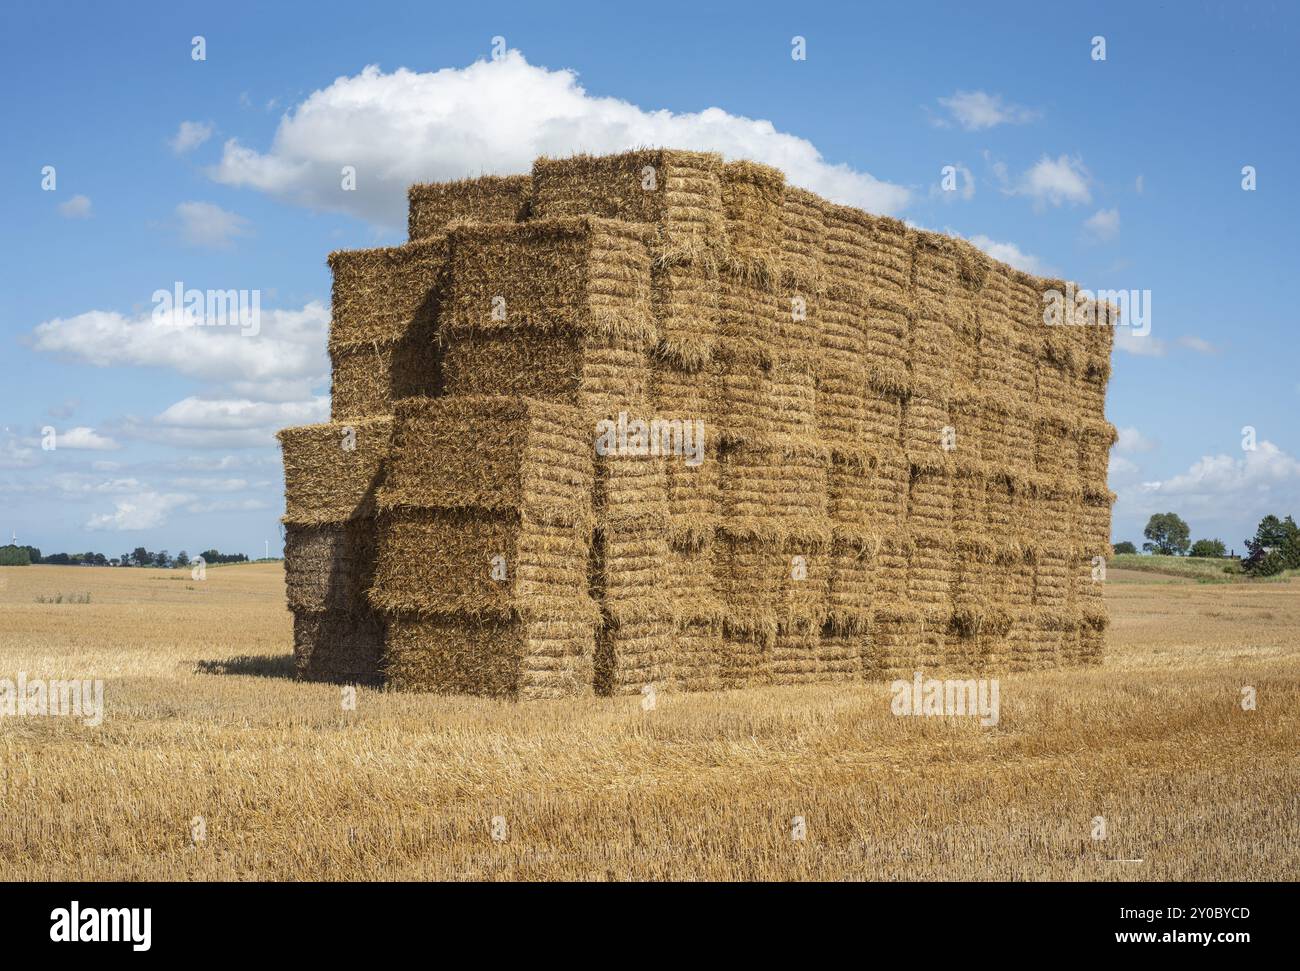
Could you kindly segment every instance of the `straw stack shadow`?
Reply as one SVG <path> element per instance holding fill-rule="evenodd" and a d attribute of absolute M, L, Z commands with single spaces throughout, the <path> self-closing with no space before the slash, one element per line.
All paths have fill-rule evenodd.
<path fill-rule="evenodd" d="M 1094 562 L 1109 552 L 1108 454 L 1116 433 L 1104 416 L 1115 308 L 1086 306 L 1097 326 L 1047 326 L 1042 295 L 1067 285 L 1014 270 L 961 241 L 819 199 L 768 166 L 690 151 L 644 150 L 609 156 L 537 160 L 530 175 L 411 187 L 408 244 L 333 254 L 332 422 L 281 432 L 286 478 L 286 575 L 300 677 L 512 698 L 639 693 L 645 685 L 686 690 L 909 677 L 916 670 L 970 673 L 1099 664 L 1108 619 Z M 702 422 L 707 436 L 702 463 L 677 454 L 598 453 L 597 424 L 628 419 Z"/>

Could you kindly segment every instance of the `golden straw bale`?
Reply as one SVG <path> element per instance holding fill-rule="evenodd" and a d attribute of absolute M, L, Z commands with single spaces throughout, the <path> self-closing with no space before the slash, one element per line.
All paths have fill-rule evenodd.
<path fill-rule="evenodd" d="M 723 635 L 720 624 L 702 621 L 686 623 L 677 631 L 672 670 L 672 685 L 679 690 L 687 692 L 717 690 L 723 686 L 720 674 L 724 652 Z"/>
<path fill-rule="evenodd" d="M 543 333 L 626 338 L 645 348 L 653 347 L 657 339 L 651 308 L 649 230 L 638 224 L 587 217 L 569 217 L 518 223 L 460 223 L 450 228 L 450 271 L 446 297 L 441 304 L 441 327 L 452 336 L 465 332 L 491 332 L 514 335 L 521 330 Z"/>
<path fill-rule="evenodd" d="M 713 566 L 719 602 L 725 606 L 724 627 L 729 634 L 767 643 L 774 637 L 778 624 L 777 604 L 786 571 L 786 561 L 780 544 L 745 538 L 736 538 L 722 533 L 713 544 Z"/>
<path fill-rule="evenodd" d="M 444 353 L 443 372 L 446 394 L 455 397 L 482 395 L 523 396 L 577 407 L 593 419 L 616 419 L 622 411 L 638 417 L 645 414 L 652 370 L 647 352 L 632 339 L 593 335 L 561 335 L 526 332 L 507 334 L 465 332 L 452 337 Z"/>
<path fill-rule="evenodd" d="M 827 472 L 827 510 L 834 540 L 861 548 L 872 546 L 878 538 L 879 526 L 873 519 L 878 492 L 877 473 L 874 462 L 865 462 L 833 456 Z"/>
<path fill-rule="evenodd" d="M 361 340 L 348 343 L 331 343 L 329 350 L 332 363 L 331 417 L 334 421 L 390 415 L 397 401 L 411 396 L 437 396 L 442 393 L 441 346 L 437 339 L 436 321 L 426 316 L 413 322 L 400 337 L 383 340 Z"/>
<path fill-rule="evenodd" d="M 916 671 L 925 670 L 927 660 L 933 660 L 936 646 L 935 641 L 936 632 L 928 627 L 923 612 L 908 608 L 892 608 L 877 610 L 869 640 L 869 659 L 866 666 L 874 680 L 911 679 Z"/>
<path fill-rule="evenodd" d="M 758 686 L 769 683 L 768 664 L 773 642 L 776 636 L 775 627 L 768 636 L 758 637 L 751 631 L 733 629 L 730 624 L 721 631 L 722 649 L 718 659 L 718 684 L 721 689 L 735 689 Z"/>
<path fill-rule="evenodd" d="M 830 204 L 809 191 L 787 185 L 784 192 L 781 218 L 782 230 L 782 281 L 788 289 L 816 294 L 824 292 L 827 281 L 826 253 L 827 235 L 824 213 Z"/>
<path fill-rule="evenodd" d="M 532 173 L 533 188 L 532 217 L 545 219 L 588 215 L 650 225 L 654 231 L 652 243 L 657 264 L 718 264 L 725 256 L 725 235 L 722 199 L 722 160 L 718 154 L 664 149 L 645 149 L 604 156 L 578 155 L 561 159 L 539 158 L 534 163 Z"/>
<path fill-rule="evenodd" d="M 459 220 L 472 220 L 484 222 L 498 222 L 515 221 L 525 217 L 532 189 L 530 176 L 525 175 L 489 176 L 438 183 L 415 184 L 408 189 L 408 238 L 416 241 L 445 232 L 449 223 Z"/>
<path fill-rule="evenodd" d="M 674 634 L 671 622 L 659 618 L 618 624 L 606 624 L 597 633 L 594 661 L 594 692 L 599 695 L 640 695 L 645 689 L 664 690 L 672 685 L 671 660 L 674 649 Z"/>
<path fill-rule="evenodd" d="M 720 311 L 718 353 L 734 360 L 765 365 L 769 363 L 777 346 L 781 324 L 778 318 L 783 310 L 777 294 L 764 289 L 755 279 L 748 279 L 736 273 L 724 272 L 719 279 L 719 299 Z M 784 309 L 789 310 L 788 301 Z"/>
<path fill-rule="evenodd" d="M 382 619 L 365 608 L 352 611 L 334 609 L 319 611 L 298 609 L 293 611 L 294 664 L 298 675 L 302 680 L 358 684 L 377 684 L 382 681 L 381 660 L 386 632 Z"/>
<path fill-rule="evenodd" d="M 954 433 L 948 391 L 942 386 L 918 385 L 902 405 L 902 443 L 910 462 L 916 466 L 929 469 L 944 468 L 948 462 Z"/>
<path fill-rule="evenodd" d="M 777 436 L 794 436 L 814 439 L 818 434 L 818 416 L 817 377 L 812 360 L 802 356 L 782 354 L 774 360 L 771 369 L 771 391 L 775 408 L 775 426 L 773 430 Z"/>
<path fill-rule="evenodd" d="M 392 420 L 387 418 L 371 418 L 345 423 L 327 423 L 282 429 L 277 435 L 283 453 L 286 512 L 282 522 L 302 525 L 318 525 L 345 522 L 374 515 L 376 493 L 381 481 L 392 431 Z"/>
<path fill-rule="evenodd" d="M 446 234 L 439 234 L 428 239 L 393 247 L 332 252 L 327 259 L 333 275 L 330 344 L 349 344 L 361 341 L 387 341 L 401 337 L 409 327 L 423 324 L 426 333 L 430 333 L 429 325 L 436 323 L 441 289 L 444 285 L 449 253 Z"/>
<path fill-rule="evenodd" d="M 820 673 L 820 632 L 816 631 L 779 631 L 766 657 L 765 683 L 777 685 L 808 684 L 825 680 Z"/>
<path fill-rule="evenodd" d="M 877 266 L 874 254 L 875 217 L 849 206 L 826 204 L 822 210 L 824 244 L 824 271 L 830 285 L 843 289 L 852 289 L 865 296 L 875 285 Z"/>
<path fill-rule="evenodd" d="M 769 442 L 776 432 L 778 421 L 777 400 L 773 392 L 772 366 L 758 364 L 749 359 L 733 357 L 725 353 L 718 358 L 716 380 L 710 382 L 709 388 L 715 399 L 708 405 L 719 430 L 715 438 L 722 448 L 738 445 L 757 447 Z"/>
<path fill-rule="evenodd" d="M 660 585 L 676 628 L 680 631 L 694 624 L 720 624 L 727 608 L 721 601 L 718 575 L 715 569 L 715 540 L 711 537 L 705 544 L 687 547 L 669 544 L 664 562 L 656 581 Z"/>
<path fill-rule="evenodd" d="M 728 245 L 727 266 L 740 279 L 754 282 L 767 289 L 773 288 L 780 278 L 782 251 L 782 217 L 786 176 L 776 168 L 748 161 L 734 161 L 723 165 L 721 193 Z"/>
<path fill-rule="evenodd" d="M 592 593 L 598 600 L 606 626 L 624 626 L 650 620 L 672 621 L 672 606 L 664 574 L 670 562 L 669 546 L 662 528 L 629 529 L 605 528 L 596 532 L 592 548 L 589 578 Z"/>
<path fill-rule="evenodd" d="M 911 354 L 909 346 L 911 327 L 910 314 L 907 308 L 874 296 L 867 309 L 864 351 L 869 386 L 878 393 L 904 396 L 911 390 L 911 377 L 909 369 Z"/>
<path fill-rule="evenodd" d="M 389 618 L 385 649 L 385 666 L 388 684 L 396 690 L 470 694 L 523 700 L 588 695 L 592 692 L 596 626 L 590 621 L 560 620 L 528 620 L 490 616 L 475 620 L 453 616 L 428 616 L 401 614 Z"/>
<path fill-rule="evenodd" d="M 814 441 L 774 438 L 770 447 L 735 446 L 720 453 L 721 528 L 734 536 L 748 536 L 777 543 L 790 539 L 821 548 L 830 541 L 831 525 L 828 515 L 828 477 L 829 454 Z"/>
<path fill-rule="evenodd" d="M 659 338 L 658 355 L 667 362 L 697 372 L 709 363 L 717 345 L 722 323 L 722 285 L 717 267 L 709 263 L 672 263 L 654 262 L 651 274 L 651 304 Z"/>
<path fill-rule="evenodd" d="M 563 525 L 590 523 L 594 473 L 594 430 L 577 409 L 526 398 L 490 397 L 447 397 L 435 399 L 408 399 L 398 405 L 388 474 L 381 501 L 385 508 L 463 509 L 522 513 L 533 521 Z"/>
<path fill-rule="evenodd" d="M 877 592 L 878 544 L 867 546 L 837 540 L 831 547 L 829 558 L 828 608 L 826 621 L 828 629 L 835 632 L 854 631 L 865 631 L 869 628 Z"/>
<path fill-rule="evenodd" d="M 906 525 L 910 484 L 910 466 L 900 446 L 887 444 L 880 447 L 871 482 L 871 494 L 869 499 L 870 523 L 873 529 L 881 534 L 897 531 Z"/>
<path fill-rule="evenodd" d="M 594 500 L 594 506 L 597 526 L 606 529 L 656 530 L 662 535 L 667 535 L 669 519 L 667 465 L 683 464 L 683 459 L 677 456 L 643 455 L 622 451 L 597 455 Z"/>
<path fill-rule="evenodd" d="M 867 365 L 867 352 L 866 343 L 870 305 L 865 290 L 832 283 L 819 297 L 817 304 L 820 319 L 818 333 L 819 351 L 818 358 L 819 370 L 858 375 Z"/>
<path fill-rule="evenodd" d="M 412 509 L 403 506 L 380 517 L 374 583 L 369 592 L 370 606 L 385 613 L 456 614 L 475 619 L 487 616 L 518 616 L 527 619 L 593 619 L 596 605 L 588 597 L 588 562 L 592 544 L 586 526 L 542 524 L 510 513 L 489 513 L 481 511 Z"/>
<path fill-rule="evenodd" d="M 305 526 L 287 523 L 284 546 L 285 579 L 288 607 L 295 611 L 354 611 L 365 607 L 365 593 L 372 583 L 376 553 L 374 520 L 367 518 L 352 520 L 346 523 Z"/>
<path fill-rule="evenodd" d="M 776 323 L 774 347 L 777 357 L 787 360 L 797 358 L 805 359 L 807 370 L 815 370 L 820 356 L 823 304 L 823 296 L 804 288 L 783 287 L 772 296 L 775 303 L 774 315 Z"/>
<path fill-rule="evenodd" d="M 818 632 L 828 617 L 831 563 L 827 549 L 807 548 L 797 542 L 788 542 L 785 546 L 777 604 L 779 628 L 787 631 Z"/>

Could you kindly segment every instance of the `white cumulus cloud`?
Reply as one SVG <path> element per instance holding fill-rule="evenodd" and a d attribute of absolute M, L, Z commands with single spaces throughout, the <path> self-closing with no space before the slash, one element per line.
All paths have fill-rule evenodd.
<path fill-rule="evenodd" d="M 376 224 L 404 227 L 408 186 L 414 182 L 527 172 L 537 155 L 566 156 L 576 152 L 609 153 L 645 145 L 716 151 L 729 158 L 748 158 L 783 169 L 792 183 L 832 199 L 879 213 L 898 213 L 908 202 L 910 191 L 842 163 L 830 164 L 809 140 L 777 130 L 770 121 L 737 116 L 715 107 L 687 113 L 645 108 L 617 98 L 592 96 L 578 82 L 575 72 L 530 65 L 521 53 L 512 50 L 500 59 L 432 72 L 416 72 L 403 68 L 387 73 L 372 65 L 314 92 L 283 116 L 270 147 L 262 152 L 233 138 L 224 144 L 222 160 L 208 174 L 225 185 L 250 187 L 312 207 L 350 213 Z M 342 190 L 342 166 L 356 167 L 356 190 Z"/>
<path fill-rule="evenodd" d="M 94 429 L 84 426 L 78 426 L 56 434 L 56 444 L 58 449 L 68 449 L 102 451 L 119 449 L 120 445 L 112 438 L 98 433 Z"/>
<path fill-rule="evenodd" d="M 1052 271 L 1039 257 L 1026 253 L 1013 243 L 996 241 L 983 234 L 978 234 L 968 238 L 969 242 L 993 258 L 1023 271 L 1041 275 L 1050 275 Z"/>
<path fill-rule="evenodd" d="M 97 531 L 123 531 L 156 529 L 166 524 L 171 511 L 193 499 L 189 495 L 146 491 L 114 499 L 114 511 L 92 515 L 85 525 L 86 530 Z"/>
<path fill-rule="evenodd" d="M 1101 241 L 1111 240 L 1118 235 L 1120 228 L 1120 216 L 1117 208 L 1099 210 L 1084 222 L 1084 227 L 1088 235 L 1094 239 Z"/>

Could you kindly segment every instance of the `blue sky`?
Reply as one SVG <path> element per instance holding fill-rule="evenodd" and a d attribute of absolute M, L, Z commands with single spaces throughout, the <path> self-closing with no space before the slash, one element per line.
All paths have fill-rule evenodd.
<path fill-rule="evenodd" d="M 1151 291 L 1152 334 L 1116 350 L 1107 414 L 1123 433 L 1112 459 L 1116 539 L 1137 539 L 1150 512 L 1174 510 L 1189 520 L 1194 536 L 1218 536 L 1237 549 L 1263 513 L 1300 513 L 1300 441 L 1292 286 L 1297 266 L 1297 10 L 1292 4 L 1081 4 L 1069 11 L 1039 4 L 737 5 L 729 12 L 666 3 L 570 5 L 562 16 L 536 5 L 327 4 L 7 5 L 0 40 L 4 128 L 0 332 L 7 377 L 0 421 L 0 529 L 47 551 L 155 549 L 278 551 L 282 494 L 275 428 L 327 417 L 328 251 L 401 241 L 404 185 L 413 180 L 524 170 L 533 155 L 661 142 L 749 155 L 785 166 L 792 181 L 925 227 L 958 233 L 1027 268 L 1064 275 L 1089 286 Z M 182 334 L 151 325 L 152 293 L 174 285 L 262 291 L 262 333 L 246 339 L 230 328 L 190 328 Z M 343 194 L 336 183 L 341 160 L 357 165 L 359 191 Z M 944 164 L 962 173 L 955 193 L 938 188 Z M 1242 166 L 1255 166 L 1257 190 L 1242 191 Z M 806 37 L 807 60 L 791 59 L 793 36 Z M 1106 60 L 1089 57 L 1095 35 L 1106 38 Z M 56 428 L 58 448 L 41 449 L 44 427 Z M 516 53 L 491 61 L 494 36 Z M 206 60 L 192 59 L 193 36 L 205 37 Z M 42 167 L 55 167 L 55 190 L 42 190 Z M 1242 427 L 1255 428 L 1257 448 L 1242 449 Z"/>

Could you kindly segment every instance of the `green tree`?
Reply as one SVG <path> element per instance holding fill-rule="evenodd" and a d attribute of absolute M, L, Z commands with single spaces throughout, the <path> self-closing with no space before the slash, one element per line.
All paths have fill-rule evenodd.
<path fill-rule="evenodd" d="M 1115 554 L 1137 554 L 1137 549 L 1134 543 L 1130 541 L 1122 541 L 1113 546 Z"/>
<path fill-rule="evenodd" d="M 135 548 L 130 558 L 135 566 L 146 566 L 152 564 L 152 555 L 144 546 Z"/>
<path fill-rule="evenodd" d="M 1190 538 L 1190 529 L 1187 523 L 1173 512 L 1151 515 L 1143 534 L 1147 541 L 1143 545 L 1144 551 L 1165 555 L 1183 555 L 1189 546 Z"/>
<path fill-rule="evenodd" d="M 31 565 L 30 555 L 26 547 L 11 544 L 4 546 L 0 546 L 0 566 L 27 566 Z"/>
<path fill-rule="evenodd" d="M 184 567 L 189 565 L 189 558 L 188 554 L 185 550 L 181 550 L 176 555 L 174 562 L 177 567 Z"/>
<path fill-rule="evenodd" d="M 1201 539 L 1194 542 L 1187 554 L 1192 557 L 1221 558 L 1226 556 L 1227 552 L 1225 544 L 1220 539 Z"/>

